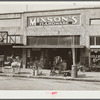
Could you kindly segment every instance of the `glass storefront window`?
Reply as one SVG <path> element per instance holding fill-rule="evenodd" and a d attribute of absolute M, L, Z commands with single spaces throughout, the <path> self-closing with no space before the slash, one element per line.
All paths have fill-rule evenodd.
<path fill-rule="evenodd" d="M 100 66 L 100 51 L 94 52 L 95 50 L 91 52 L 91 64 L 95 64 L 99 66 Z"/>

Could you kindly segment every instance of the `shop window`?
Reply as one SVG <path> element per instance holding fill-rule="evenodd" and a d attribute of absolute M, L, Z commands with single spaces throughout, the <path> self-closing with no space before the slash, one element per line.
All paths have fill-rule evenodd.
<path fill-rule="evenodd" d="M 92 50 L 91 51 L 91 55 L 90 53 L 91 60 L 91 64 L 97 64 L 95 65 L 100 66 L 100 50 L 98 49 L 94 49 Z"/>
<path fill-rule="evenodd" d="M 100 18 L 96 19 L 90 19 L 90 25 L 100 25 Z"/>

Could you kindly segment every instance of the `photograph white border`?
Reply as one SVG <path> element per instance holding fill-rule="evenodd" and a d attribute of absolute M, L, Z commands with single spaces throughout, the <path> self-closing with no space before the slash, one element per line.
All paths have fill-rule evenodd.
<path fill-rule="evenodd" d="M 77 91 L 73 91 L 65 90 L 67 91 L 52 90 L 44 90 L 46 91 L 42 90 L 44 91 L 37 90 L 39 91 L 33 90 L 0 90 L 0 99 L 58 99 L 56 98 L 63 99 L 100 99 L 100 91 L 85 91 L 81 90 Z M 97 2 L 90 2 L 90 4 L 89 3 L 89 0 L 88 3 L 86 1 L 86 6 L 87 5 L 89 4 L 89 5 L 91 4 L 95 5 L 95 4 L 99 5 L 98 2 L 100 3 L 99 1 Z M 85 2 L 78 2 L 82 5 L 85 3 Z M 52 92 L 56 92 L 56 94 L 52 95 Z M 12 2 L 5 2 L 9 4 L 10 3 Z M 72 3 L 76 3 L 77 2 L 70 2 Z M 69 3 L 70 3 L 69 1 L 65 1 Z M 18 2 L 13 2 L 16 3 L 20 3 Z M 4 3 L 2 2 L 0 2 L 0 3 Z M 55 1 L 58 2 L 60 1 Z"/>

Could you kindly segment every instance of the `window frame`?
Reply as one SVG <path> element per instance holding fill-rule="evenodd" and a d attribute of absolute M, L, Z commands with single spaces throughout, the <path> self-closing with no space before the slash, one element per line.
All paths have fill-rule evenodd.
<path fill-rule="evenodd" d="M 57 35 L 57 36 L 27 36 L 27 45 L 33 45 L 32 43 L 29 43 L 30 40 L 29 40 L 29 38 L 36 38 L 36 42 L 38 42 L 38 40 L 37 40 L 38 38 L 45 37 L 46 39 L 45 38 L 46 41 L 44 45 L 53 45 L 53 44 L 49 44 L 47 43 L 47 39 L 49 39 L 48 37 L 54 37 L 55 38 L 56 37 L 57 38 L 57 45 L 65 45 L 65 44 L 60 44 L 60 40 L 62 37 L 73 37 L 73 35 L 67 35 L 67 36 L 63 36 L 63 35 L 62 36 L 59 36 Z M 78 40 L 79 42 L 74 42 L 79 44 L 75 44 L 75 45 L 80 45 L 80 35 L 76 35 L 74 37 L 76 37 L 79 38 Z M 35 44 L 34 45 L 39 45 L 37 43 Z M 76 38 L 75 40 L 77 40 Z M 61 38 L 60 37 L 61 37 Z M 55 45 L 56 45 L 56 44 Z"/>
<path fill-rule="evenodd" d="M 100 25 L 100 24 L 91 24 L 91 21 L 94 20 L 100 20 L 100 18 L 91 18 L 89 21 L 89 25 Z"/>
<path fill-rule="evenodd" d="M 91 44 L 90 38 L 93 37 L 94 37 L 94 45 L 93 46 L 97 46 L 97 37 L 100 37 L 100 36 L 90 36 L 89 40 L 90 44 L 91 47 L 92 45 Z M 100 45 L 99 43 L 98 45 Z"/>

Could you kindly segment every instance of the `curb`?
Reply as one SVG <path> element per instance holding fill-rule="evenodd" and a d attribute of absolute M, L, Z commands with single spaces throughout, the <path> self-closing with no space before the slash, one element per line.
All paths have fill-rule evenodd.
<path fill-rule="evenodd" d="M 9 77 L 18 77 L 25 78 L 29 78 L 42 79 L 48 79 L 59 80 L 63 80 L 74 81 L 78 81 L 91 82 L 100 82 L 100 80 L 96 79 L 92 79 L 80 78 L 76 78 L 66 77 L 62 78 L 64 77 L 60 78 L 62 77 L 56 77 L 42 76 L 27 76 L 21 75 L 23 76 L 15 75 L 0 75 L 0 76 Z"/>

